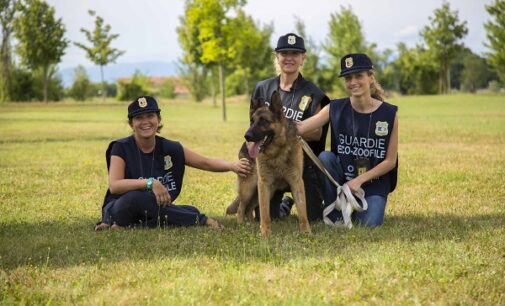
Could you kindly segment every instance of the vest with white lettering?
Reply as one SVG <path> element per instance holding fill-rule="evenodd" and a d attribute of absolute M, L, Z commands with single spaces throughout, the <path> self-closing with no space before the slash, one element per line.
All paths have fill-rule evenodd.
<path fill-rule="evenodd" d="M 139 179 L 153 177 L 161 182 L 167 188 L 173 203 L 182 190 L 182 186 L 185 168 L 185 159 L 183 147 L 179 142 L 172 141 L 156 135 L 156 145 L 153 153 L 144 153 L 137 147 L 133 135 L 125 138 L 119 139 L 111 142 L 106 151 L 106 156 L 107 168 L 109 171 L 111 155 L 119 155 L 125 162 L 125 168 L 124 179 Z M 109 188 L 105 196 L 103 206 L 112 200 L 119 198 L 122 195 L 111 194 Z"/>
<path fill-rule="evenodd" d="M 318 107 L 322 108 L 330 102 L 329 98 L 313 83 L 303 78 L 300 72 L 290 91 L 285 91 L 280 88 L 280 76 L 275 77 L 258 82 L 253 92 L 252 99 L 259 99 L 268 104 L 274 91 L 279 91 L 283 107 L 284 114 L 287 118 L 296 122 L 301 121 L 314 115 Z M 326 137 L 328 129 L 328 125 L 324 125 L 322 129 L 322 135 L 320 140 L 308 142 L 313 151 L 318 154 L 325 149 Z"/>
<path fill-rule="evenodd" d="M 346 181 L 352 180 L 355 176 L 355 158 L 368 158 L 370 161 L 370 169 L 374 167 L 384 160 L 386 156 L 392 130 L 394 125 L 394 121 L 397 111 L 397 106 L 384 102 L 373 113 L 360 113 L 352 109 L 351 103 L 349 98 L 333 100 L 330 104 L 331 142 L 331 149 L 340 159 Z M 386 196 L 396 188 L 397 177 L 398 159 L 395 168 L 389 172 L 362 185 L 366 195 L 377 195 Z"/>

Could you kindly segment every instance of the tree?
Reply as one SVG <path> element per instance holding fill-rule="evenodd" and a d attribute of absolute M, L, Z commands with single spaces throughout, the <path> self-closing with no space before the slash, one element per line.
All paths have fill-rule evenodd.
<path fill-rule="evenodd" d="M 198 66 L 205 66 L 210 69 L 213 66 L 217 66 L 219 71 L 220 89 L 222 101 L 222 111 L 223 121 L 226 121 L 225 78 L 225 70 L 228 64 L 233 62 L 237 51 L 234 47 L 236 43 L 232 38 L 234 32 L 238 30 L 233 25 L 231 14 L 231 10 L 237 10 L 245 4 L 245 0 L 187 0 L 186 4 L 184 17 L 181 17 L 181 26 L 177 29 L 182 48 L 185 53 L 183 60 L 186 63 L 192 63 Z"/>
<path fill-rule="evenodd" d="M 492 51 L 486 54 L 490 64 L 496 71 L 503 85 L 505 86 L 505 13 L 505 0 L 495 0 L 493 4 L 485 6 L 488 13 L 496 20 L 486 22 L 484 26 L 487 32 L 486 36 L 489 42 L 484 45 Z"/>
<path fill-rule="evenodd" d="M 459 22 L 458 14 L 457 10 L 451 13 L 449 3 L 445 2 L 442 7 L 434 11 L 434 17 L 429 17 L 431 27 L 426 25 L 420 33 L 425 42 L 429 52 L 437 66 L 439 78 L 439 92 L 444 94 L 449 92 L 449 88 L 450 80 L 449 81 L 451 63 L 453 59 L 462 50 L 463 44 L 459 42 L 468 32 L 466 21 Z"/>
<path fill-rule="evenodd" d="M 44 2 L 39 0 L 26 0 L 19 3 L 20 16 L 14 22 L 15 33 L 18 41 L 17 51 L 25 65 L 34 71 L 40 73 L 42 79 L 43 89 L 43 101 L 48 102 L 48 89 L 49 81 L 54 70 L 54 66 L 59 63 L 69 42 L 64 38 L 65 28 L 61 19 L 55 19 L 54 9 Z"/>
<path fill-rule="evenodd" d="M 295 21 L 295 27 L 296 31 L 300 36 L 304 38 L 306 50 L 306 57 L 301 71 L 304 77 L 309 80 L 316 84 L 319 88 L 325 92 L 331 90 L 332 78 L 331 80 L 332 75 L 330 70 L 320 62 L 321 57 L 320 53 L 321 49 L 306 32 L 304 23 L 302 19 L 296 16 Z"/>
<path fill-rule="evenodd" d="M 180 61 L 180 64 L 178 65 L 178 69 L 182 82 L 188 89 L 193 99 L 197 102 L 201 102 L 204 98 L 207 92 L 206 80 L 207 78 L 207 71 L 204 66 L 197 63 L 190 62 L 186 64 L 184 61 Z"/>
<path fill-rule="evenodd" d="M 350 7 L 348 8 L 341 6 L 340 13 L 336 12 L 331 14 L 329 24 L 329 32 L 326 41 L 323 45 L 323 49 L 329 54 L 329 67 L 332 72 L 331 80 L 335 80 L 339 74 L 340 68 L 340 60 L 342 56 L 351 53 L 366 53 L 373 59 L 372 53 L 375 44 L 367 45 L 359 20 Z M 344 90 L 342 82 L 336 82 L 333 84 L 335 89 L 342 91 Z"/>
<path fill-rule="evenodd" d="M 0 48 L 0 64 L 1 68 L 0 81 L 0 101 L 5 101 L 10 99 L 11 79 L 11 68 L 12 64 L 10 42 L 10 37 L 13 31 L 14 23 L 14 18 L 16 10 L 16 0 L 0 0 L 0 25 L 2 29 L 2 38 Z"/>
<path fill-rule="evenodd" d="M 151 88 L 151 83 L 148 77 L 143 74 L 137 70 L 129 81 L 122 81 L 118 82 L 117 99 L 121 101 L 130 101 L 134 99 L 139 96 L 146 95 L 150 95 L 151 93 L 150 86 Z"/>
<path fill-rule="evenodd" d="M 87 99 L 92 93 L 93 89 L 93 85 L 90 80 L 86 72 L 85 68 L 80 64 L 74 71 L 74 78 L 72 86 L 69 91 L 69 95 L 78 101 L 83 101 Z"/>
<path fill-rule="evenodd" d="M 463 59 L 463 65 L 464 67 L 461 73 L 461 89 L 474 93 L 479 89 L 487 87 L 490 80 L 492 76 L 489 68 L 487 64 L 485 59 L 476 54 L 475 54 L 468 49 L 464 54 Z"/>
<path fill-rule="evenodd" d="M 100 67 L 102 87 L 102 97 L 105 101 L 106 93 L 106 87 L 104 78 L 103 67 L 111 63 L 114 63 L 118 57 L 124 54 L 125 52 L 111 47 L 111 42 L 119 36 L 118 34 L 109 34 L 111 28 L 109 24 L 104 24 L 104 20 L 100 16 L 96 16 L 95 21 L 95 27 L 92 32 L 81 27 L 80 31 L 84 33 L 88 42 L 92 45 L 88 47 L 82 43 L 74 42 L 76 46 L 84 50 L 88 59 Z M 88 12 L 91 17 L 96 15 L 95 11 L 89 10 Z"/>

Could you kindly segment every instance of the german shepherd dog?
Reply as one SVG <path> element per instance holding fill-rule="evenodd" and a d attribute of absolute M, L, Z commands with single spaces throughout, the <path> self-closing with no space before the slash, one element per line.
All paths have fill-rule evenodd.
<path fill-rule="evenodd" d="M 257 207 L 259 201 L 261 235 L 267 236 L 271 234 L 270 200 L 275 191 L 290 187 L 297 208 L 300 230 L 307 233 L 311 231 L 307 217 L 304 184 L 302 176 L 303 170 L 303 154 L 301 146 L 297 139 L 295 123 L 285 118 L 279 93 L 274 91 L 269 107 L 261 100 L 251 100 L 251 114 L 252 123 L 244 136 L 246 141 L 254 143 L 248 150 L 244 142 L 239 153 L 239 158 L 248 158 L 257 171 L 245 178 L 238 177 L 238 199 L 231 203 L 227 210 L 228 215 L 237 211 L 237 220 L 239 224 L 243 223 L 246 216 L 251 222 L 253 210 Z"/>

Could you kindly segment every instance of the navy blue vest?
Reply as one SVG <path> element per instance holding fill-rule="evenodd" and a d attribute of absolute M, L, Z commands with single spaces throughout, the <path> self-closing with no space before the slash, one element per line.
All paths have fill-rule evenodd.
<path fill-rule="evenodd" d="M 353 111 L 349 97 L 347 98 L 334 100 L 330 103 L 331 141 L 331 151 L 338 155 L 343 168 L 346 181 L 352 180 L 355 176 L 355 168 L 354 159 L 360 157 L 365 157 L 370 159 L 371 168 L 373 168 L 385 159 L 396 114 L 398 107 L 385 102 L 382 103 L 377 110 L 369 114 L 360 113 Z M 378 195 L 385 196 L 396 188 L 397 176 L 398 160 L 396 167 L 388 173 L 371 181 L 367 182 L 362 185 L 366 195 Z"/>
<path fill-rule="evenodd" d="M 160 181 L 167 189 L 173 201 L 178 197 L 182 189 L 183 178 L 185 169 L 185 159 L 183 147 L 180 143 L 168 140 L 162 137 L 156 136 L 156 145 L 154 151 L 154 155 L 148 154 L 149 156 L 153 156 L 149 166 L 142 166 L 142 154 L 136 145 L 133 135 L 125 138 L 119 139 L 111 142 L 106 151 L 106 156 L 107 168 L 109 171 L 112 146 L 117 143 L 121 144 L 124 150 L 125 168 L 124 179 L 135 179 L 153 177 Z M 104 200 L 104 206 L 112 200 L 120 197 L 121 195 L 112 194 L 107 190 Z"/>

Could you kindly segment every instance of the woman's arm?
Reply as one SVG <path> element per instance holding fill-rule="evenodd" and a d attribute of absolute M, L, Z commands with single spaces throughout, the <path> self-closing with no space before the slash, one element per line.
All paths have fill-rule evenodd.
<path fill-rule="evenodd" d="M 321 138 L 322 132 L 322 128 L 320 127 L 310 131 L 306 132 L 303 136 L 303 139 L 307 141 L 317 141 Z M 313 116 L 312 117 L 318 114 L 321 110 L 321 106 L 319 104 L 317 108 L 315 111 Z"/>
<path fill-rule="evenodd" d="M 184 146 L 184 150 L 186 165 L 203 170 L 215 172 L 223 172 L 232 171 L 241 176 L 245 177 L 252 173 L 252 169 L 247 159 L 243 158 L 239 160 L 234 162 L 230 162 L 218 159 L 211 159 L 204 156 L 198 154 L 185 147 Z"/>
<path fill-rule="evenodd" d="M 329 121 L 329 105 L 327 105 L 313 116 L 300 122 L 296 123 L 298 134 L 307 140 L 306 137 L 307 135 L 311 135 L 312 131 L 317 130 L 319 131 L 319 137 L 321 137 L 321 127 Z"/>
<path fill-rule="evenodd" d="M 394 124 L 389 143 L 385 159 L 380 163 L 373 168 L 368 171 L 349 181 L 347 184 L 351 190 L 351 191 L 356 192 L 360 188 L 362 184 L 373 179 L 381 176 L 387 173 L 393 169 L 396 165 L 398 149 L 398 116 L 396 115 L 394 120 Z"/>

